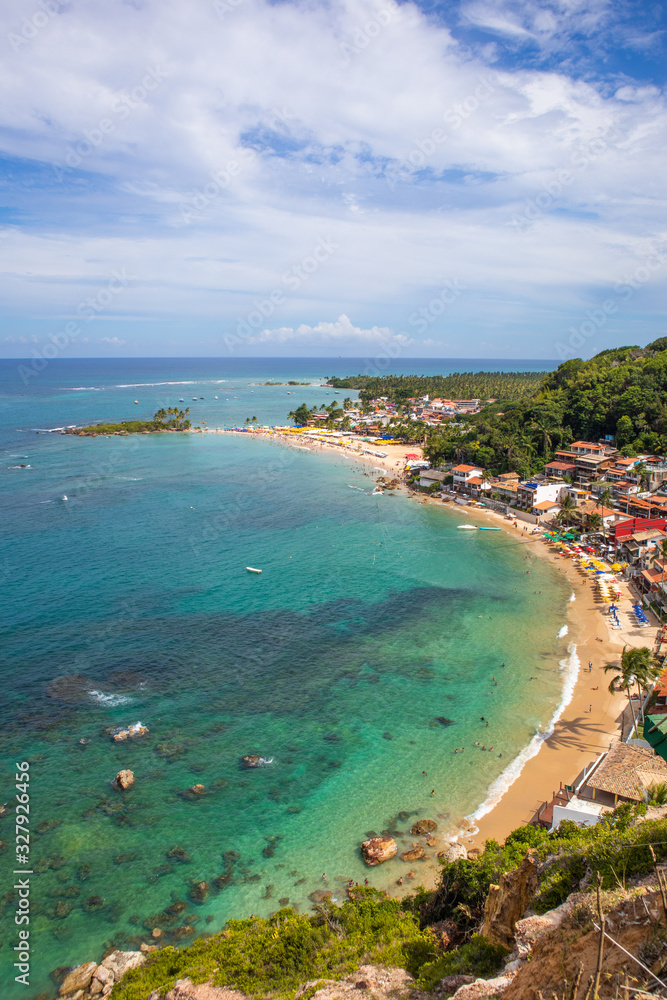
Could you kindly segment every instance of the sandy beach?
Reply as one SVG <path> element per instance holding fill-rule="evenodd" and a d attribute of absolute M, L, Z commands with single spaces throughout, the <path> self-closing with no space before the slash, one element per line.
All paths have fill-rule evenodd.
<path fill-rule="evenodd" d="M 526 761 L 520 773 L 495 804 L 487 803 L 488 811 L 478 819 L 472 816 L 471 829 L 462 828 L 457 840 L 467 848 L 482 848 L 487 840 L 503 841 L 512 830 L 530 821 L 543 802 L 550 799 L 561 783 L 571 785 L 588 765 L 615 740 L 621 738 L 624 713 L 629 710 L 625 693 L 610 694 L 608 690 L 610 675 L 603 672 L 604 665 L 619 659 L 624 645 L 653 647 L 657 625 L 650 613 L 651 628 L 637 629 L 629 613 L 635 600 L 625 582 L 618 584 L 623 596 L 617 603 L 623 628 L 622 632 L 612 632 L 604 612 L 607 607 L 596 594 L 593 582 L 571 559 L 558 555 L 532 528 L 519 522 L 517 527 L 502 515 L 488 510 L 457 506 L 456 513 L 472 523 L 492 523 L 543 558 L 548 560 L 567 578 L 574 596 L 568 606 L 567 622 L 570 655 L 576 655 L 579 666 L 571 698 L 556 722 L 550 736 L 541 742 L 534 756 Z M 406 454 L 422 453 L 415 445 L 378 445 L 376 449 L 388 452 L 384 459 L 327 444 L 319 444 L 293 436 L 255 432 L 256 436 L 279 444 L 347 458 L 391 475 L 403 470 Z M 419 881 L 428 887 L 436 883 L 439 865 L 434 858 L 420 865 L 415 880 L 395 889 L 396 894 L 405 894 Z M 453 505 L 413 492 L 416 501 L 452 511 Z"/>

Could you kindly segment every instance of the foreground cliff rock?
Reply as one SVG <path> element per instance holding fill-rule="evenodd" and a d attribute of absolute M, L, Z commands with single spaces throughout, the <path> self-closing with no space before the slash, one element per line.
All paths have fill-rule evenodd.
<path fill-rule="evenodd" d="M 537 867 L 530 850 L 517 869 L 501 876 L 500 885 L 491 885 L 486 903 L 482 935 L 493 943 L 511 949 L 514 944 L 515 925 L 523 916 L 538 887 L 538 878 Z"/>
<path fill-rule="evenodd" d="M 126 972 L 143 964 L 146 957 L 142 952 L 131 952 L 113 951 L 99 965 L 95 962 L 85 963 L 69 972 L 65 977 L 59 990 L 59 996 L 65 1000 L 93 1000 L 93 998 L 105 997 L 110 994 L 115 983 L 119 981 Z"/>

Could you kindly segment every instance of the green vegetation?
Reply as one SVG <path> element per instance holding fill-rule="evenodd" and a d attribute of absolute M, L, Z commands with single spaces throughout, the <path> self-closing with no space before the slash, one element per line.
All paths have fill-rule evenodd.
<path fill-rule="evenodd" d="M 489 978 L 497 974 L 507 953 L 505 948 L 491 943 L 481 935 L 474 934 L 469 942 L 454 950 L 446 953 L 432 962 L 427 963 L 421 968 L 417 984 L 418 988 L 427 991 L 434 991 L 444 977 L 461 974 Z"/>
<path fill-rule="evenodd" d="M 410 397 L 424 395 L 463 398 L 497 399 L 478 413 L 432 428 L 418 421 L 409 421 L 402 412 L 390 424 L 387 431 L 408 442 L 425 441 L 425 455 L 435 466 L 448 461 L 464 462 L 480 466 L 495 474 L 515 470 L 523 479 L 541 470 L 558 449 L 565 449 L 576 439 L 596 440 L 610 434 L 625 456 L 642 452 L 667 454 L 667 336 L 643 348 L 629 347 L 603 351 L 587 362 L 580 359 L 569 360 L 550 373 L 481 373 L 428 378 L 405 376 L 332 378 L 329 383 L 339 388 L 358 388 L 363 401 L 383 395 L 400 405 Z"/>
<path fill-rule="evenodd" d="M 452 460 L 477 464 L 494 473 L 516 471 L 523 477 L 528 477 L 552 460 L 557 449 L 565 449 L 574 439 L 597 440 L 605 435 L 614 436 L 617 445 L 626 456 L 642 452 L 667 454 L 667 338 L 662 338 L 643 349 L 630 347 L 602 352 L 589 361 L 570 360 L 543 378 L 541 385 L 533 395 L 515 402 L 492 404 L 473 416 L 463 418 L 454 425 L 421 430 L 427 435 L 426 456 L 435 464 Z"/>
<path fill-rule="evenodd" d="M 625 889 L 628 880 L 652 871 L 651 844 L 659 862 L 667 855 L 667 820 L 635 821 L 646 813 L 646 806 L 624 804 L 594 827 L 582 828 L 571 822 L 563 822 L 554 834 L 530 825 L 514 830 L 503 846 L 491 840 L 478 858 L 443 863 L 439 886 L 432 892 L 420 889 L 415 896 L 399 901 L 371 888 L 354 889 L 355 898 L 339 907 L 327 900 L 307 915 L 283 908 L 267 919 L 231 920 L 219 934 L 203 937 L 184 949 L 165 948 L 150 954 L 145 966 L 127 974 L 114 990 L 114 1000 L 145 1000 L 153 990 L 167 991 L 176 979 L 189 977 L 196 983 L 208 982 L 236 988 L 254 997 L 292 998 L 297 988 L 309 981 L 341 978 L 364 964 L 382 964 L 403 967 L 416 977 L 419 988 L 431 991 L 443 976 L 458 973 L 491 977 L 500 967 L 505 951 L 477 934 L 490 884 L 497 884 L 502 874 L 516 869 L 530 849 L 539 865 L 539 885 L 532 905 L 539 914 L 560 905 L 571 893 L 595 885 L 594 872 L 601 872 L 604 890 Z M 440 921 L 447 921 L 449 938 L 458 945 L 446 951 L 429 927 Z M 667 789 L 655 787 L 655 800 L 664 799 Z"/>
<path fill-rule="evenodd" d="M 490 399 L 517 400 L 533 394 L 538 390 L 546 372 L 475 373 L 470 372 L 442 376 L 376 376 L 360 375 L 343 378 L 335 377 L 328 378 L 328 384 L 337 389 L 345 388 L 357 389 L 363 402 L 382 396 L 394 403 L 403 404 L 409 399 L 428 395 L 432 398 L 440 397 L 450 399 Z"/>
<path fill-rule="evenodd" d="M 191 423 L 187 416 L 190 412 L 189 408 L 181 410 L 175 407 L 166 409 L 159 409 L 151 420 L 144 421 L 138 420 L 115 423 L 104 423 L 78 428 L 68 428 L 65 433 L 81 436 L 91 436 L 115 434 L 128 434 L 164 431 L 185 431 L 191 427 Z"/>
<path fill-rule="evenodd" d="M 399 901 L 390 899 L 374 889 L 358 889 L 355 899 L 339 907 L 329 903 L 320 904 L 313 914 L 301 915 L 290 909 L 282 909 L 268 919 L 231 920 L 221 934 L 196 941 L 191 947 L 179 950 L 167 948 L 151 954 L 145 967 L 128 974 L 114 990 L 114 1000 L 144 1000 L 153 989 L 167 990 L 177 978 L 190 977 L 196 984 L 212 979 L 214 984 L 232 986 L 254 997 L 273 995 L 281 997 L 293 996 L 297 987 L 310 980 L 340 978 L 368 962 L 403 967 L 414 974 L 436 955 L 432 936 L 421 929 L 415 916 L 404 909 Z"/>

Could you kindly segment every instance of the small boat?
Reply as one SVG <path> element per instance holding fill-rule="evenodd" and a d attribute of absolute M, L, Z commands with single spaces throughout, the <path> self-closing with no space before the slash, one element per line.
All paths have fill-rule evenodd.
<path fill-rule="evenodd" d="M 250 566 L 247 566 L 246 569 L 249 572 L 257 574 L 261 574 L 263 570 L 256 568 L 254 568 Z"/>
<path fill-rule="evenodd" d="M 63 501 L 67 501 L 68 499 L 67 495 L 63 495 L 62 498 Z"/>
<path fill-rule="evenodd" d="M 184 398 L 179 398 L 179 402 L 183 402 L 185 401 Z"/>
<path fill-rule="evenodd" d="M 194 401 L 197 401 L 197 397 L 192 397 L 193 402 Z"/>
<path fill-rule="evenodd" d="M 478 530 L 477 525 L 465 524 L 457 526 L 459 530 Z"/>
<path fill-rule="evenodd" d="M 480 525 L 479 530 L 488 531 L 499 531 L 502 530 L 498 527 L 485 527 L 481 526 Z"/>

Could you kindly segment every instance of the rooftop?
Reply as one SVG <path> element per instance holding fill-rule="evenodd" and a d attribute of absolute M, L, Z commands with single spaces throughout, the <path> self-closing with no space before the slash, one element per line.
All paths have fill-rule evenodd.
<path fill-rule="evenodd" d="M 652 749 L 616 741 L 612 746 L 602 762 L 585 783 L 590 787 L 636 801 L 645 801 L 645 793 L 652 784 L 667 781 L 667 762 L 656 756 Z"/>

